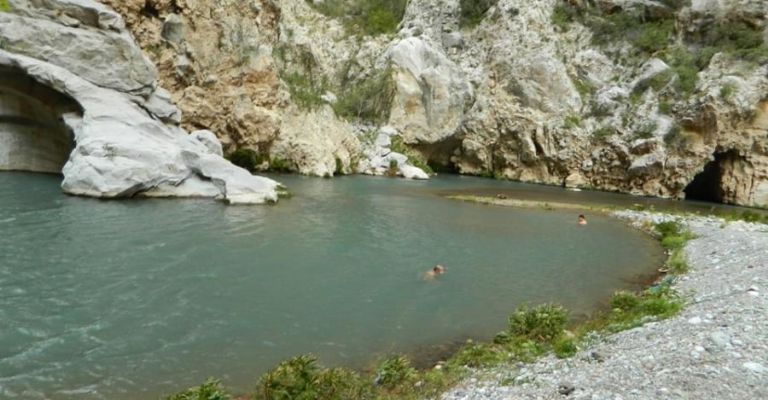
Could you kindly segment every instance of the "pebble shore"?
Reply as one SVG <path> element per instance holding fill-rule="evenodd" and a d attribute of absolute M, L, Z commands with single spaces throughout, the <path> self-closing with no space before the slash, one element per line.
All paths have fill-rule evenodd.
<path fill-rule="evenodd" d="M 506 399 L 573 399 L 586 400 L 659 399 L 768 399 L 768 225 L 739 222 L 725 223 L 722 219 L 706 217 L 683 217 L 635 211 L 621 211 L 613 214 L 638 227 L 669 219 L 680 219 L 697 237 L 686 244 L 685 252 L 691 271 L 676 281 L 674 287 L 687 301 L 681 313 L 667 320 L 649 322 L 640 327 L 605 337 L 597 338 L 572 358 L 558 359 L 550 355 L 530 364 L 521 364 L 478 372 L 443 396 L 443 400 Z"/>

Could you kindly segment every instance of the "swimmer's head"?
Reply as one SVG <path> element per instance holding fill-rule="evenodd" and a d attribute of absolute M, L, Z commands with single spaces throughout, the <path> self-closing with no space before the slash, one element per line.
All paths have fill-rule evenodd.
<path fill-rule="evenodd" d="M 435 274 L 441 274 L 445 273 L 445 269 L 442 265 L 438 264 L 434 266 L 432 270 Z"/>

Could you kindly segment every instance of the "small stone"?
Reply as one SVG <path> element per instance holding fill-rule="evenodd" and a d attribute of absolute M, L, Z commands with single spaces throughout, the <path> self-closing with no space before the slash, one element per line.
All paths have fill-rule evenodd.
<path fill-rule="evenodd" d="M 560 384 L 558 388 L 558 393 L 562 395 L 567 396 L 574 392 L 575 391 L 575 387 L 573 385 L 569 384 Z"/>
<path fill-rule="evenodd" d="M 723 349 L 730 346 L 731 339 L 729 335 L 721 331 L 717 331 L 709 334 L 709 339 L 713 346 L 717 349 Z"/>
<path fill-rule="evenodd" d="M 759 374 L 768 373 L 768 368 L 759 363 L 753 362 L 746 362 L 742 364 L 742 367 L 749 371 L 754 372 Z"/>
<path fill-rule="evenodd" d="M 693 317 L 689 319 L 688 322 L 690 324 L 696 325 L 701 323 L 702 321 L 703 320 L 699 317 Z"/>

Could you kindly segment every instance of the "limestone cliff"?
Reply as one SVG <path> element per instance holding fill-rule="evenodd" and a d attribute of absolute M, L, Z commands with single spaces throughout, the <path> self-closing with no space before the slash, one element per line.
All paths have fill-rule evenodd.
<path fill-rule="evenodd" d="M 338 0 L 309 2 L 305 0 L 101 0 L 121 13 L 140 45 L 157 66 L 162 83 L 182 110 L 182 127 L 212 130 L 221 138 L 227 152 L 247 148 L 259 155 L 256 169 L 268 167 L 271 162 L 306 174 L 323 175 L 354 172 L 385 173 L 389 166 L 428 161 L 431 166 L 459 172 L 526 181 L 676 198 L 691 197 L 745 205 L 768 206 L 768 69 L 765 42 L 768 35 L 768 2 L 757 0 L 595 0 L 481 0 L 415 0 L 387 3 L 405 5 L 392 13 L 395 23 L 359 4 L 381 3 Z"/>

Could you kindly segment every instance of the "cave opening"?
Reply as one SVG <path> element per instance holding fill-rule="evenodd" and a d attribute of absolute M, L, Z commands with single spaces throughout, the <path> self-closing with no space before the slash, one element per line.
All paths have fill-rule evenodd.
<path fill-rule="evenodd" d="M 718 203 L 724 203 L 725 192 L 723 188 L 723 177 L 726 172 L 726 164 L 732 162 L 739 157 L 737 153 L 733 151 L 719 152 L 714 154 L 714 159 L 706 164 L 702 172 L 696 175 L 689 185 L 684 190 L 686 200 L 695 200 Z"/>
<path fill-rule="evenodd" d="M 82 109 L 74 99 L 38 82 L 23 71 L 12 67 L 0 66 L 0 170 L 25 171 L 60 174 L 75 145 L 73 132 L 65 121 L 65 117 L 82 117 Z"/>

